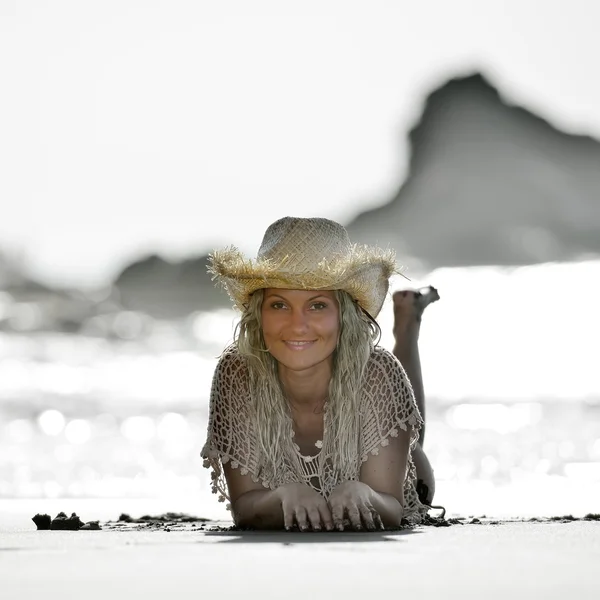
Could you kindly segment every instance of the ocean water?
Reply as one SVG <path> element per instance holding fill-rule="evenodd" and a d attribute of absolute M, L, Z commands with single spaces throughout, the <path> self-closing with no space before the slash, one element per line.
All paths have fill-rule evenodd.
<path fill-rule="evenodd" d="M 523 270 L 438 272 L 411 285 L 433 284 L 440 290 L 441 300 L 426 310 L 420 343 L 427 400 L 427 427 L 425 448 L 437 476 L 436 502 L 445 506 L 449 514 L 516 516 L 600 512 L 600 386 L 596 369 L 598 321 L 594 306 L 600 269 L 597 263 L 589 263 L 586 274 L 580 265 Z M 43 503 L 98 501 L 135 507 L 162 506 L 166 510 L 185 510 L 215 518 L 227 517 L 225 509 L 210 492 L 208 475 L 199 456 L 206 430 L 210 381 L 220 350 L 231 340 L 237 316 L 230 310 L 198 313 L 179 321 L 159 321 L 124 310 L 112 318 L 110 330 L 93 321 L 77 333 L 34 328 L 35 307 L 5 302 L 4 316 L 13 322 L 0 333 L 0 510 L 4 501 Z M 391 307 L 388 301 L 381 315 L 382 346 L 393 347 Z M 594 281 L 591 291 L 575 284 Z"/>

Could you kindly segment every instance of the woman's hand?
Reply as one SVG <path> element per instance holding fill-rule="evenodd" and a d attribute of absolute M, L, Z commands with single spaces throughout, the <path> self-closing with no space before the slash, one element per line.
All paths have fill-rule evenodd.
<path fill-rule="evenodd" d="M 344 531 L 344 515 L 350 522 L 352 529 L 357 530 L 365 529 L 370 530 L 383 529 L 384 527 L 381 517 L 372 504 L 374 497 L 373 489 L 368 485 L 359 481 L 347 481 L 338 485 L 332 492 L 329 498 L 329 505 L 334 525 L 340 531 Z"/>
<path fill-rule="evenodd" d="M 326 501 L 320 494 L 304 483 L 291 483 L 278 487 L 276 492 L 281 501 L 285 530 L 291 530 L 295 521 L 302 532 L 311 529 L 318 532 L 324 528 L 329 531 L 333 530 L 333 522 L 330 510 Z"/>

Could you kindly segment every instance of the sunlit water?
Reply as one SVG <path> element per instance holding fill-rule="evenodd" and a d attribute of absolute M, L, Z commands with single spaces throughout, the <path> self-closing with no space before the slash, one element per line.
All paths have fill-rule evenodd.
<path fill-rule="evenodd" d="M 437 271 L 413 285 L 435 284 L 442 300 L 428 308 L 424 316 L 421 343 L 423 370 L 428 398 L 426 448 L 439 482 L 436 500 L 453 514 L 533 515 L 600 511 L 600 382 L 597 374 L 599 319 L 595 306 L 600 288 L 600 262 L 535 267 L 510 271 L 483 269 Z M 209 314 L 198 313 L 181 322 L 153 322 L 142 336 L 136 324 L 144 316 L 122 313 L 120 336 L 104 337 L 94 330 L 78 335 L 56 332 L 14 331 L 0 334 L 0 499 L 87 499 L 156 501 L 173 510 L 183 507 L 213 517 L 226 516 L 224 508 L 209 492 L 209 476 L 198 457 L 205 436 L 210 382 L 219 352 L 232 338 L 236 314 L 223 309 Z M 388 300 L 380 317 L 383 347 L 393 348 L 391 307 Z M 5 298 L 3 312 L 25 321 L 31 308 L 11 305 Z M 406 284 L 396 279 L 394 289 Z"/>

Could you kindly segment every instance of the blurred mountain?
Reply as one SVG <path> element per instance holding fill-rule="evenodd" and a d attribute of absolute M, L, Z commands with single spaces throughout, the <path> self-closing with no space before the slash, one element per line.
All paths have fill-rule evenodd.
<path fill-rule="evenodd" d="M 26 266 L 20 258 L 0 250 L 0 331 L 27 333 L 38 331 L 57 331 L 123 339 L 132 339 L 152 333 L 155 324 L 163 320 L 184 320 L 195 313 L 231 306 L 226 293 L 216 288 L 207 272 L 207 255 L 172 263 L 154 254 L 133 262 L 124 268 L 111 285 L 95 290 L 64 289 L 43 284 L 28 275 Z"/>
<path fill-rule="evenodd" d="M 37 331 L 46 331 L 79 332 L 84 324 L 99 315 L 115 313 L 122 309 L 112 300 L 110 288 L 87 294 L 77 289 L 55 288 L 41 283 L 29 276 L 21 258 L 4 250 L 0 250 L 0 331 L 9 331 L 25 334 Z"/>
<path fill-rule="evenodd" d="M 151 255 L 128 265 L 117 277 L 114 284 L 123 307 L 130 310 L 143 312 L 157 318 L 171 319 L 184 317 L 196 311 L 225 307 L 229 307 L 230 303 L 225 292 L 216 288 L 207 271 L 208 255 L 186 259 L 179 262 L 170 262 L 157 255 Z"/>
<path fill-rule="evenodd" d="M 23 294 L 42 292 L 47 291 L 49 288 L 27 276 L 25 273 L 26 269 L 22 257 L 15 253 L 2 248 L 0 251 L 0 290 L 6 293 L 12 290 L 20 290 Z"/>
<path fill-rule="evenodd" d="M 521 265 L 557 261 L 568 261 L 600 254 L 600 143 L 588 137 L 565 134 L 525 109 L 509 105 L 482 75 L 475 75 L 451 80 L 431 94 L 426 101 L 420 122 L 409 134 L 411 157 L 408 177 L 389 204 L 359 214 L 347 227 L 352 239 L 357 242 L 382 244 L 396 249 L 401 263 L 410 266 L 410 270 L 427 272 L 438 267 L 489 265 Z"/>
<path fill-rule="evenodd" d="M 572 260 L 600 255 L 600 142 L 589 137 L 566 134 L 525 109 L 508 104 L 481 74 L 450 80 L 427 97 L 420 121 L 409 134 L 411 157 L 407 178 L 389 203 L 360 214 L 346 226 L 353 241 L 391 246 L 397 250 L 400 262 L 410 267 L 410 275 L 440 267 L 491 265 L 519 265 Z M 181 319 L 198 312 L 232 306 L 225 292 L 216 288 L 206 271 L 208 255 L 192 257 L 178 262 L 151 255 L 129 263 L 108 287 L 93 293 L 49 288 L 29 277 L 21 260 L 0 251 L 0 330 L 24 332 L 47 329 L 131 338 L 152 329 L 152 320 Z"/>

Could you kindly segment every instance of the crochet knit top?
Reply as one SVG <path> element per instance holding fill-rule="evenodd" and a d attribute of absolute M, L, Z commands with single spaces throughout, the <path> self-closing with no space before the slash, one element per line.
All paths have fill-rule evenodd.
<path fill-rule="evenodd" d="M 374 349 L 367 363 L 359 403 L 359 436 L 354 457 L 349 457 L 344 468 L 334 468 L 336 447 L 335 440 L 327 436 L 329 408 L 324 413 L 324 440 L 316 444 L 320 451 L 314 456 L 303 456 L 293 440 L 293 432 L 283 443 L 288 446 L 282 449 L 284 458 L 275 468 L 261 460 L 254 418 L 253 401 L 261 401 L 253 398 L 246 359 L 239 354 L 235 346 L 230 346 L 222 355 L 215 370 L 211 392 L 207 439 L 201 453 L 205 467 L 212 469 L 212 490 L 222 502 L 230 500 L 222 467 L 227 462 L 267 488 L 274 489 L 289 482 L 303 482 L 320 493 L 327 499 L 334 488 L 344 480 L 359 480 L 360 465 L 372 455 L 377 455 L 381 446 L 389 445 L 389 437 L 397 437 L 400 430 L 411 431 L 406 473 L 398 473 L 404 480 L 404 519 L 409 523 L 419 523 L 430 509 L 420 502 L 416 490 L 416 472 L 412 457 L 412 451 L 417 441 L 422 419 L 416 404 L 412 387 L 399 360 L 391 352 L 378 347 Z"/>

